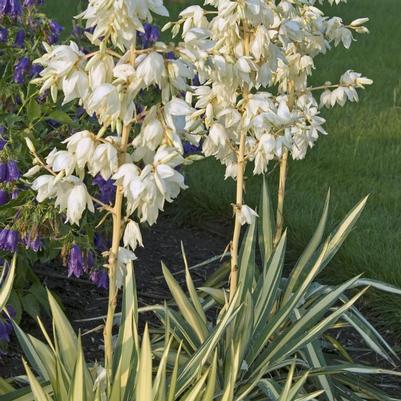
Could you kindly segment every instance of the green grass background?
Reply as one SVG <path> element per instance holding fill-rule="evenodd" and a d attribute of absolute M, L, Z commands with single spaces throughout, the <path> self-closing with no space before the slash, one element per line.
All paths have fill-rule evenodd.
<path fill-rule="evenodd" d="M 352 0 L 346 5 L 325 8 L 329 15 L 339 15 L 347 22 L 359 17 L 369 17 L 370 35 L 359 36 L 351 50 L 337 49 L 318 59 L 314 82 L 337 81 L 340 75 L 348 69 L 355 70 L 374 80 L 374 85 L 361 93 L 360 103 L 347 105 L 325 113 L 329 136 L 321 137 L 314 149 L 309 152 L 305 161 L 290 162 L 290 166 L 285 215 L 289 231 L 291 258 L 295 258 L 308 241 L 317 223 L 328 187 L 332 189 L 331 224 L 335 225 L 355 203 L 367 194 L 371 194 L 368 205 L 357 227 L 325 274 L 325 280 L 336 282 L 361 273 L 368 277 L 379 279 L 401 287 L 401 49 L 401 11 L 400 0 Z M 230 218 L 234 187 L 231 181 L 223 181 L 223 170 L 214 160 L 205 160 L 188 169 L 186 173 L 190 189 L 183 194 L 173 208 L 180 216 L 198 223 L 207 218 Z M 382 295 L 371 291 L 369 307 L 372 313 L 379 313 L 381 322 L 401 334 L 401 297 Z M 80 1 L 61 2 L 48 0 L 48 11 L 57 19 L 66 24 L 74 13 Z M 246 198 L 247 204 L 256 205 L 261 180 L 249 177 Z M 167 6 L 175 13 L 186 1 L 166 1 Z M 272 190 L 276 184 L 276 171 L 269 176 Z"/>

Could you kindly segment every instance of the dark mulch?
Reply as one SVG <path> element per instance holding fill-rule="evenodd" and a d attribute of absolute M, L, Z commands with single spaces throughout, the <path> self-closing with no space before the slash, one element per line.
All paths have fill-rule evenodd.
<path fill-rule="evenodd" d="M 230 237 L 230 227 L 217 223 L 206 223 L 201 227 L 197 226 L 191 227 L 179 225 L 171 219 L 164 217 L 154 227 L 147 229 L 143 232 L 145 248 L 137 249 L 138 260 L 135 264 L 139 303 L 143 306 L 160 303 L 169 298 L 169 293 L 162 277 L 161 260 L 165 263 L 170 270 L 176 273 L 182 272 L 183 266 L 181 247 L 183 242 L 190 267 L 215 256 L 222 254 L 226 248 Z M 43 279 L 43 283 L 59 298 L 64 306 L 65 310 L 75 329 L 81 331 L 87 360 L 94 361 L 102 357 L 102 319 L 82 322 L 83 319 L 104 316 L 107 308 L 107 292 L 98 290 L 89 282 L 83 280 L 67 279 L 64 268 L 51 266 L 41 266 L 38 272 Z M 371 352 L 367 350 L 365 345 L 357 334 L 348 330 L 343 330 L 340 335 L 340 342 L 356 351 L 351 353 L 354 359 L 360 362 L 393 369 Z M 20 350 L 14 338 L 10 345 L 7 355 L 0 358 L 0 377 L 10 377 L 23 373 Z M 376 377 L 384 388 L 395 395 L 401 394 L 401 380 L 387 377 Z M 202 283 L 216 264 L 193 270 L 193 277 L 196 282 Z M 28 319 L 22 322 L 22 328 L 41 339 L 41 334 L 35 323 Z M 391 333 L 386 333 L 389 343 L 396 344 Z M 50 328 L 50 322 L 47 316 L 44 323 Z M 178 274 L 177 279 L 182 280 L 184 275 Z"/>

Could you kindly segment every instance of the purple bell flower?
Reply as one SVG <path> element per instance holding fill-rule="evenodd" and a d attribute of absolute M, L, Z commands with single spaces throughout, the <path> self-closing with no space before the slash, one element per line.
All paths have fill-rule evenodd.
<path fill-rule="evenodd" d="M 18 244 L 19 238 L 18 232 L 14 231 L 15 230 L 10 230 L 7 236 L 6 243 L 6 249 L 4 250 L 7 250 L 11 252 L 16 252 Z"/>
<path fill-rule="evenodd" d="M 95 260 L 93 252 L 89 251 L 87 254 L 85 266 L 85 271 L 89 271 L 89 270 L 94 268 L 95 266 Z"/>
<path fill-rule="evenodd" d="M 106 289 L 108 288 L 108 275 L 106 271 L 102 270 L 95 270 L 97 271 L 93 271 L 90 276 L 90 280 L 99 288 Z"/>
<path fill-rule="evenodd" d="M 106 204 L 112 204 L 113 201 L 115 197 L 116 189 L 114 182 L 110 179 L 105 181 L 101 175 L 97 175 L 93 180 L 93 184 L 98 186 L 100 192 L 99 197 L 100 201 L 101 201 Z"/>
<path fill-rule="evenodd" d="M 3 150 L 7 143 L 8 142 L 4 139 L 1 139 L 0 137 L 0 151 Z"/>
<path fill-rule="evenodd" d="M 32 233 L 27 234 L 22 241 L 26 248 L 26 249 L 30 249 L 35 252 L 37 252 L 42 249 L 42 243 L 39 235 L 36 233 L 30 232 Z"/>
<path fill-rule="evenodd" d="M 16 315 L 16 313 L 14 309 L 11 305 L 8 305 L 7 308 L 8 316 L 5 312 L 1 313 L 0 324 L 0 341 L 5 342 L 9 342 L 10 340 L 10 336 L 12 332 L 13 328 L 10 318 L 14 319 Z"/>
<path fill-rule="evenodd" d="M 59 24 L 55 21 L 51 20 L 49 23 L 50 32 L 48 36 L 48 40 L 49 44 L 55 44 L 59 39 L 61 34 L 64 29 L 64 27 Z"/>
<path fill-rule="evenodd" d="M 6 15 L 10 17 L 14 17 L 14 18 L 19 16 L 22 14 L 22 10 L 21 5 L 19 0 L 0 0 L 0 15 Z"/>
<path fill-rule="evenodd" d="M 137 36 L 140 43 L 142 44 L 143 48 L 147 48 L 151 46 L 152 44 L 160 39 L 160 32 L 157 26 L 147 23 L 146 22 L 143 26 L 144 28 L 144 32 L 138 32 Z"/>
<path fill-rule="evenodd" d="M 0 162 L 0 182 L 6 182 L 8 179 L 8 170 L 7 163 L 3 162 Z"/>
<path fill-rule="evenodd" d="M 24 30 L 21 30 L 17 32 L 15 39 L 14 46 L 18 48 L 24 48 L 25 42 L 25 37 L 26 35 Z"/>
<path fill-rule="evenodd" d="M 18 48 L 22 48 L 24 47 L 25 37 L 25 31 L 23 30 L 21 30 L 17 32 L 14 45 Z"/>
<path fill-rule="evenodd" d="M 10 196 L 8 192 L 4 190 L 0 190 L 0 205 L 3 205 L 8 203 L 10 199 Z"/>
<path fill-rule="evenodd" d="M 43 70 L 43 66 L 42 66 L 38 64 L 33 64 L 31 68 L 30 75 L 31 78 L 35 78 L 39 76 L 40 72 Z"/>
<path fill-rule="evenodd" d="M 23 59 L 20 59 L 15 68 L 14 77 L 14 81 L 18 84 L 22 85 L 25 81 L 25 77 L 28 72 L 29 72 L 30 68 L 30 62 L 29 58 L 25 57 L 21 58 Z"/>
<path fill-rule="evenodd" d="M 7 28 L 0 28 L 0 43 L 3 43 L 7 42 L 8 38 L 8 32 Z"/>
<path fill-rule="evenodd" d="M 188 142 L 185 142 L 183 145 L 184 150 L 184 154 L 187 155 L 195 154 L 200 152 L 202 147 L 201 145 L 194 145 Z"/>
<path fill-rule="evenodd" d="M 18 244 L 19 238 L 18 232 L 17 232 L 13 230 L 3 229 L 0 233 L 0 249 L 5 250 L 3 251 L 15 252 L 17 248 Z"/>
<path fill-rule="evenodd" d="M 9 160 L 7 163 L 7 168 L 8 172 L 7 177 L 7 181 L 10 182 L 19 180 L 21 176 L 20 172 L 18 168 L 17 162 L 13 160 Z"/>
<path fill-rule="evenodd" d="M 69 254 L 68 261 L 68 277 L 74 276 L 79 279 L 82 275 L 84 271 L 84 263 L 82 253 L 80 248 L 78 245 L 74 244 L 71 249 Z"/>

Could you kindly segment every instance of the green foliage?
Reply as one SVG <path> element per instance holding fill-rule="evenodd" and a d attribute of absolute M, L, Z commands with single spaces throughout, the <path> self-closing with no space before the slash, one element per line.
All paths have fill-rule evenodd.
<path fill-rule="evenodd" d="M 398 358 L 394 351 L 360 312 L 356 308 L 355 303 L 365 292 L 371 282 L 358 276 L 339 285 L 331 286 L 321 284 L 315 279 L 333 258 L 354 226 L 366 204 L 366 198 L 356 205 L 331 234 L 324 240 L 324 233 L 328 217 L 329 199 L 328 195 L 322 216 L 314 235 L 288 277 L 283 276 L 286 236 L 285 232 L 275 250 L 272 243 L 274 224 L 267 187 L 265 183 L 260 208 L 259 237 L 255 227 L 250 227 L 243 241 L 239 269 L 239 286 L 232 305 L 227 303 L 226 280 L 222 280 L 217 286 L 195 290 L 192 280 L 187 269 L 186 280 L 189 298 L 165 266 L 163 270 L 167 283 L 174 298 L 174 305 L 162 307 L 154 311 L 160 320 L 173 334 L 175 341 L 171 348 L 182 347 L 181 357 L 186 361 L 179 371 L 177 381 L 179 386 L 189 383 L 197 376 L 197 369 L 202 365 L 206 370 L 217 359 L 218 372 L 215 385 L 215 394 L 225 400 L 264 399 L 272 400 L 295 399 L 296 395 L 289 390 L 288 383 L 293 375 L 299 380 L 295 386 L 302 400 L 311 391 L 322 400 L 332 401 L 341 399 L 356 401 L 372 399 L 389 400 L 389 396 L 371 384 L 371 379 L 363 379 L 367 375 L 395 375 L 401 377 L 401 373 L 355 363 L 344 345 L 333 338 L 335 330 L 345 326 L 358 332 L 368 347 L 395 367 Z M 391 286 L 374 283 L 386 291 L 400 292 Z M 257 261 L 257 250 L 260 254 L 260 267 Z"/>

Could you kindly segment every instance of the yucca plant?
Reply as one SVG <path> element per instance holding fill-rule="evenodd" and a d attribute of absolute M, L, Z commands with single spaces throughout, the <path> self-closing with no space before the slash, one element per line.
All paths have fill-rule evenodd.
<path fill-rule="evenodd" d="M 24 361 L 29 387 L 13 389 L 12 380 L 0 382 L 0 400 L 26 401 L 30 400 L 43 401 L 53 400 L 58 401 L 94 401 L 107 400 L 111 401 L 134 400 L 142 401 L 155 400 L 179 400 L 179 393 L 186 393 L 186 400 L 196 400 L 210 376 L 211 369 L 202 369 L 198 378 L 178 390 L 176 376 L 180 360 L 179 353 L 173 361 L 169 360 L 172 338 L 168 330 L 165 331 L 165 348 L 157 366 L 153 366 L 151 344 L 147 326 L 140 341 L 137 328 L 138 314 L 133 268 L 129 268 L 126 277 L 124 291 L 120 330 L 115 345 L 113 380 L 107 389 L 106 373 L 104 368 L 97 364 L 88 365 L 85 361 L 80 335 L 76 335 L 65 315 L 53 296 L 49 292 L 49 302 L 53 318 L 53 341 L 39 319 L 38 321 L 46 342 L 25 334 L 18 325 L 14 323 L 15 332 L 24 352 L 27 362 Z"/>
<path fill-rule="evenodd" d="M 216 370 L 214 399 L 229 401 L 253 400 L 314 399 L 332 401 L 395 400 L 363 378 L 367 375 L 393 375 L 401 377 L 399 372 L 354 363 L 350 354 L 332 333 L 347 326 L 357 331 L 369 348 L 394 367 L 398 358 L 389 344 L 357 309 L 355 303 L 371 285 L 391 292 L 400 293 L 398 289 L 381 283 L 356 277 L 340 285 L 331 286 L 318 283 L 315 278 L 328 264 L 354 226 L 366 203 L 366 198 L 355 206 L 336 229 L 323 241 L 329 206 L 329 194 L 326 201 L 321 219 L 312 239 L 287 278 L 283 277 L 287 233 L 283 234 L 277 247 L 273 247 L 274 235 L 274 224 L 267 187 L 265 182 L 259 211 L 260 217 L 258 231 L 256 225 L 251 225 L 243 241 L 239 269 L 239 285 L 232 302 L 226 291 L 229 266 L 222 266 L 203 287 L 196 289 L 186 262 L 186 275 L 187 295 L 167 268 L 163 266 L 164 275 L 174 300 L 174 304 L 151 308 L 172 335 L 175 341 L 171 346 L 172 359 L 179 347 L 182 364 L 178 370 L 177 388 L 184 388 L 198 378 L 200 366 Z M 288 395 L 286 379 L 292 375 L 298 379 L 297 387 L 298 395 L 281 398 L 284 393 Z M 163 355 L 164 347 L 160 342 L 160 352 L 155 348 L 156 354 Z M 261 258 L 256 257 L 257 247 Z"/>
<path fill-rule="evenodd" d="M 179 379 L 179 374 L 189 361 L 185 354 L 183 341 L 173 352 L 174 338 L 171 334 L 168 313 L 166 308 L 167 323 L 163 334 L 164 342 L 160 355 L 157 348 L 153 350 L 147 325 L 140 341 L 137 328 L 138 310 L 134 277 L 132 267 L 126 276 L 120 329 L 115 345 L 113 380 L 107 389 L 106 370 L 96 363 L 90 365 L 86 364 L 80 335 L 76 335 L 62 310 L 53 296 L 49 291 L 49 302 L 53 318 L 53 341 L 41 322 L 39 321 L 46 343 L 24 333 L 18 325 L 14 323 L 15 331 L 25 355 L 24 366 L 26 370 L 25 386 L 13 387 L 13 379 L 5 380 L 0 378 L 0 400 L 5 401 L 128 401 L 172 401 L 176 400 L 193 401 L 200 400 L 211 401 L 215 398 L 217 386 L 220 379 L 218 354 L 215 348 L 239 310 L 233 306 L 227 310 L 215 333 L 205 344 L 211 363 L 207 365 L 201 363 L 195 368 L 192 363 L 187 369 L 195 374 L 192 380 L 182 383 Z M 296 399 L 298 393 L 304 382 L 304 377 L 296 378 L 296 360 L 291 365 L 279 400 L 285 401 L 313 399 L 321 391 Z M 5 305 L 13 272 L 12 270 L 1 290 L 1 305 Z M 155 354 L 159 355 L 156 367 L 153 358 Z M 267 388 L 269 384 L 261 384 Z"/>

